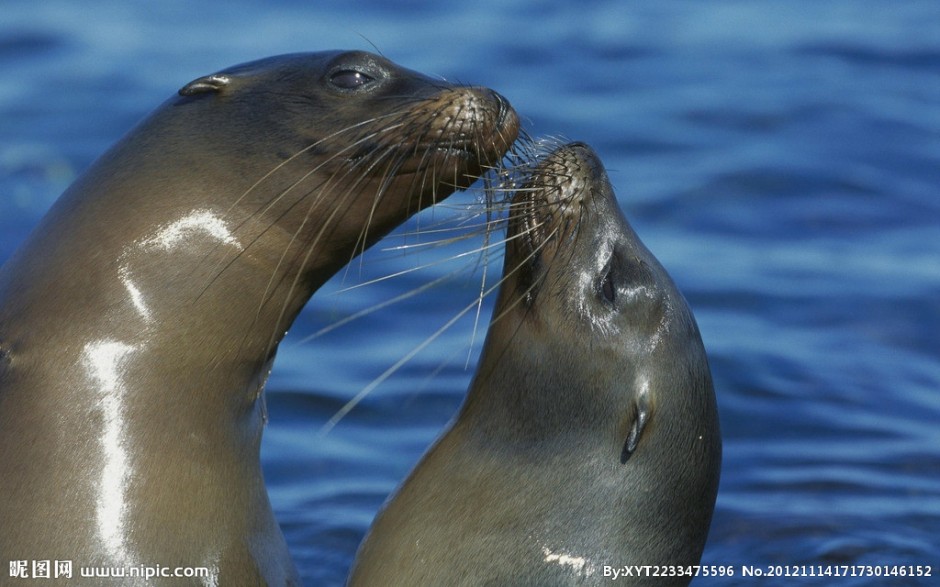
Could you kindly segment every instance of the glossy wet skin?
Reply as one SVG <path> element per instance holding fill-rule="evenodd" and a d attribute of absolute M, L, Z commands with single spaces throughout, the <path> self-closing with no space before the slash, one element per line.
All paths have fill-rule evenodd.
<path fill-rule="evenodd" d="M 262 391 L 278 342 L 310 295 L 340 267 L 407 217 L 469 183 L 507 150 L 518 132 L 518 119 L 507 103 L 490 90 L 449 86 L 363 52 L 284 55 L 236 67 L 190 83 L 111 149 L 60 198 L 27 241 L 0 270 L 0 542 L 2 558 L 74 560 L 75 565 L 156 565 L 205 567 L 216 584 L 296 584 L 297 576 L 269 504 L 258 461 L 265 414 Z"/>
<path fill-rule="evenodd" d="M 704 546 L 718 487 L 721 447 L 714 392 L 700 335 L 684 298 L 623 217 L 599 158 L 586 145 L 562 145 L 542 159 L 512 201 L 502 284 L 479 366 L 461 413 L 381 511 L 360 550 L 351 576 L 353 585 L 368 585 L 381 577 L 389 585 L 485 584 L 567 585 L 604 584 L 603 565 L 698 564 Z"/>

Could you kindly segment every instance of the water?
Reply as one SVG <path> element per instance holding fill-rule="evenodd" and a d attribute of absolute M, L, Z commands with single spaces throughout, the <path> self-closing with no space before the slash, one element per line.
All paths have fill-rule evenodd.
<path fill-rule="evenodd" d="M 714 372 L 725 445 L 721 489 L 703 564 L 736 565 L 735 577 L 694 584 L 930 585 L 936 577 L 757 579 L 741 577 L 741 565 L 930 565 L 940 575 L 940 74 L 940 4 L 932 1 L 631 2 L 483 1 L 457 6 L 418 1 L 393 9 L 380 2 L 280 2 L 276 7 L 235 1 L 214 9 L 208 2 L 125 3 L 114 0 L 5 2 L 0 32 L 0 258 L 7 258 L 58 194 L 95 158 L 141 117 L 191 79 L 228 65 L 286 51 L 377 47 L 394 60 L 413 69 L 495 88 L 512 101 L 532 133 L 561 135 L 593 144 L 604 159 L 628 217 L 686 294 L 698 319 Z M 268 391 L 271 419 L 262 456 L 274 506 L 306 585 L 339 585 L 372 515 L 460 404 L 482 340 L 470 314 L 387 380 L 324 439 L 316 431 L 349 399 L 473 301 L 481 282 L 468 261 L 435 266 L 376 285 L 338 293 L 347 285 L 438 258 L 377 250 L 318 294 L 283 343 Z M 326 325 L 457 269 L 464 271 L 442 286 L 307 342 L 302 340 Z M 420 218 L 425 225 L 459 213 L 475 199 L 468 193 Z M 376 248 L 401 245 L 401 236 Z"/>

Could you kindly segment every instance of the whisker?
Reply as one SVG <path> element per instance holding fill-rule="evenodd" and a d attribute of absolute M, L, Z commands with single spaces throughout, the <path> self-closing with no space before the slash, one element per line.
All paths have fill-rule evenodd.
<path fill-rule="evenodd" d="M 529 148 L 510 147 L 511 154 L 492 164 L 482 162 L 471 172 L 458 165 L 446 169 L 434 164 L 442 149 L 469 149 L 477 153 L 493 151 L 484 141 L 483 127 L 470 122 L 470 103 L 459 102 L 453 112 L 446 109 L 454 105 L 427 99 L 428 108 L 422 108 L 418 99 L 399 110 L 352 124 L 317 139 L 277 163 L 234 199 L 225 212 L 228 217 L 243 209 L 244 216 L 233 219 L 233 231 L 241 234 L 242 248 L 233 255 L 219 257 L 198 299 L 225 273 L 290 218 L 289 233 L 277 238 L 286 241 L 273 265 L 239 349 L 246 349 L 253 326 L 265 315 L 276 318 L 267 345 L 269 352 L 283 335 L 295 295 L 316 265 L 318 252 L 354 199 L 364 219 L 350 251 L 350 260 L 362 253 L 374 238 L 371 234 L 385 197 L 403 176 L 413 192 L 430 201 L 408 202 L 407 216 L 438 201 L 438 189 L 472 185 L 481 169 L 487 172 L 484 191 L 485 201 L 477 215 L 465 219 L 452 232 L 431 224 L 429 232 L 419 216 L 415 235 L 437 234 L 444 237 L 427 244 L 406 243 L 392 252 L 405 252 L 445 246 L 470 238 L 455 232 L 461 230 L 484 234 L 484 244 L 455 256 L 366 282 L 356 288 L 471 255 L 481 255 L 473 270 L 482 266 L 484 275 L 476 299 L 456 319 L 476 307 L 472 344 L 478 330 L 483 299 L 491 290 L 486 273 L 492 256 L 489 249 L 506 243 L 490 236 L 504 214 L 513 186 L 504 180 L 521 172 L 521 153 Z M 418 288 L 353 315 L 300 341 L 306 342 L 359 317 L 418 294 L 462 272 L 457 270 Z M 374 195 L 371 202 L 358 200 L 366 185 Z M 405 164 L 416 169 L 410 180 L 399 172 Z M 316 155 L 313 164 L 298 170 L 307 155 Z M 422 124 L 426 120 L 444 120 L 443 125 Z M 277 299 L 281 308 L 268 307 Z M 356 265 L 347 263 L 346 274 Z M 472 218 L 486 218 L 482 224 Z M 316 216 L 322 210 L 326 217 Z M 263 188 L 272 192 L 268 197 Z"/>
<path fill-rule="evenodd" d="M 295 290 L 314 253 L 318 249 L 318 245 L 328 228 L 332 225 L 332 221 L 344 206 L 334 206 L 330 214 L 308 246 L 305 247 L 305 252 L 290 286 L 288 298 Z M 292 235 L 290 243 L 285 249 L 281 259 L 285 257 L 298 236 L 303 227 L 309 219 L 313 210 L 319 202 L 317 197 L 310 204 L 300 228 Z M 286 300 L 276 321 L 276 327 L 270 338 L 269 348 L 273 348 L 282 324 L 287 309 Z M 360 174 L 352 186 L 347 188 L 342 198 L 343 202 L 354 193 L 359 181 L 364 181 L 364 174 Z M 319 192 L 318 196 L 330 192 L 324 189 Z M 269 284 L 273 282 L 277 269 L 276 267 Z M 266 303 L 266 299 L 262 297 L 262 304 Z M 353 172 L 350 170 L 345 176 Z M 336 176 L 331 176 L 331 180 Z"/>
<path fill-rule="evenodd" d="M 478 300 L 494 292 L 517 270 L 532 258 L 538 251 L 532 251 L 516 268 L 489 288 L 484 288 L 480 296 L 461 310 L 431 335 L 407 353 L 361 390 L 332 416 L 319 430 L 319 435 L 323 436 L 327 434 L 349 413 L 374 390 L 409 361 L 433 342 L 470 311 L 479 306 Z M 493 318 L 493 322 L 505 315 L 505 312 Z M 522 300 L 523 296 L 509 307 L 513 307 Z M 506 242 L 522 235 L 520 234 L 506 239 Z"/>
<path fill-rule="evenodd" d="M 434 333 L 410 351 L 359 392 L 339 410 L 320 428 L 319 435 L 324 436 L 377 387 L 420 352 L 433 342 L 476 305 L 476 300 L 458 313 Z"/>
<path fill-rule="evenodd" d="M 437 278 L 421 286 L 382 302 L 356 312 L 340 320 L 336 321 L 312 334 L 301 339 L 295 344 L 299 345 L 308 343 L 326 334 L 358 319 L 364 317 L 382 309 L 411 298 L 438 285 L 452 278 L 458 272 L 456 271 L 451 273 Z M 346 291 L 362 286 L 354 286 L 340 291 Z"/>
<path fill-rule="evenodd" d="M 383 128 L 357 140 L 350 145 L 329 156 L 311 169 L 269 201 L 255 210 L 239 223 L 234 226 L 233 233 L 241 230 L 253 217 L 262 217 L 300 184 L 327 165 L 340 158 L 352 149 L 367 143 L 380 133 L 400 128 L 403 123 Z M 394 112 L 348 126 L 325 137 L 298 151 L 266 173 L 236 199 L 226 212 L 227 216 L 253 191 L 292 161 L 342 134 L 393 116 L 401 116 L 402 112 Z M 269 229 L 276 225 L 278 221 L 291 211 L 292 205 L 252 239 L 231 259 L 223 265 L 221 259 L 217 264 L 214 275 L 196 297 L 196 301 L 213 285 L 217 278 L 241 258 L 242 254 L 265 235 Z M 215 250 L 206 253 L 207 257 Z"/>

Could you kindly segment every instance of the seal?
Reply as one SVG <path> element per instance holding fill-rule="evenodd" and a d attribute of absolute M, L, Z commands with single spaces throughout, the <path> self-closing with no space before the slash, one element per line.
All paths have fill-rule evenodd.
<path fill-rule="evenodd" d="M 721 444 L 716 403 L 708 363 L 697 325 L 688 305 L 662 266 L 641 242 L 621 212 L 601 161 L 587 145 L 575 143 L 558 147 L 539 161 L 511 201 L 502 281 L 478 368 L 459 414 L 381 510 L 360 547 L 349 578 L 349 585 L 600 585 L 611 581 L 613 569 L 636 565 L 696 565 L 701 559 L 719 483 Z M 686 584 L 691 578 L 634 577 L 632 584 Z"/>
<path fill-rule="evenodd" d="M 355 51 L 282 55 L 241 65 L 190 82 L 107 152 L 60 197 L 36 229 L 0 271 L 0 557 L 3 566 L 36 560 L 73 561 L 71 584 L 100 584 L 108 573 L 119 573 L 121 585 L 173 583 L 180 573 L 209 585 L 300 584 L 269 503 L 260 468 L 259 447 L 266 418 L 262 391 L 279 341 L 312 293 L 349 260 L 414 213 L 466 186 L 502 157 L 518 135 L 518 118 L 507 101 L 489 89 L 451 85 L 403 68 L 377 55 Z M 80 574 L 81 567 L 97 568 L 97 579 Z"/>

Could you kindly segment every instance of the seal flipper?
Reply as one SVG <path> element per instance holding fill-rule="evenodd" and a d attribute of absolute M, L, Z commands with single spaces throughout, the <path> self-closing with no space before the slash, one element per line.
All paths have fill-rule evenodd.
<path fill-rule="evenodd" d="M 636 449 L 646 425 L 648 423 L 650 414 L 650 408 L 647 393 L 640 393 L 635 401 L 634 408 L 634 417 L 630 432 L 626 439 L 620 458 L 620 462 L 625 465 Z"/>
<path fill-rule="evenodd" d="M 228 75 L 214 74 L 204 76 L 192 81 L 178 91 L 179 95 L 184 96 L 190 96 L 208 93 L 220 93 L 231 83 L 231 79 Z"/>

